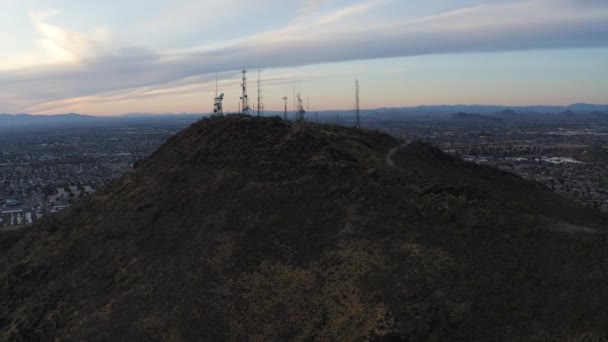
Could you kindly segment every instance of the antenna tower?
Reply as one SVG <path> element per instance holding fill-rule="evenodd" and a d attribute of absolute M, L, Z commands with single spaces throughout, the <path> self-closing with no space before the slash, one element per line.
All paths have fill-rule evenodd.
<path fill-rule="evenodd" d="M 264 106 L 262 100 L 263 100 L 262 93 L 261 84 L 261 80 L 260 76 L 261 72 L 259 68 L 258 69 L 258 79 L 257 84 L 258 88 L 257 109 L 257 116 L 263 116 L 263 114 Z"/>
<path fill-rule="evenodd" d="M 246 74 L 247 72 L 244 68 L 242 72 L 243 73 L 242 86 L 242 95 L 241 99 L 242 101 L 242 112 L 243 114 L 248 115 L 250 110 L 248 101 L 247 88 L 247 81 Z"/>
<path fill-rule="evenodd" d="M 310 103 L 308 95 L 307 98 L 307 112 L 310 112 Z"/>
<path fill-rule="evenodd" d="M 297 106 L 296 121 L 304 121 L 304 115 L 306 112 L 303 107 L 303 102 L 300 93 L 298 93 L 297 96 L 297 101 L 298 105 Z"/>
<path fill-rule="evenodd" d="M 358 129 L 360 129 L 360 111 L 359 92 L 359 82 L 357 79 L 355 82 L 355 99 L 356 123 L 355 127 Z"/>
<path fill-rule="evenodd" d="M 216 85 L 214 102 L 214 106 L 213 113 L 216 115 L 223 115 L 223 105 L 224 93 L 221 93 L 218 97 L 218 77 L 216 72 Z"/>
<path fill-rule="evenodd" d="M 294 117 L 297 121 L 296 103 L 297 100 L 296 95 L 296 91 L 295 89 L 296 85 L 296 81 L 293 81 L 293 98 L 292 96 L 293 102 L 293 107 Z"/>
<path fill-rule="evenodd" d="M 283 96 L 284 103 L 285 101 L 284 114 L 284 120 L 287 121 L 287 104 L 288 98 L 286 95 L 284 98 Z"/>

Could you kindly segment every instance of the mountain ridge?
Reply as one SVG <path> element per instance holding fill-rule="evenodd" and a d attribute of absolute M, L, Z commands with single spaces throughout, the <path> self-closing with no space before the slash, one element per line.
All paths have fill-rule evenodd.
<path fill-rule="evenodd" d="M 466 112 L 476 114 L 501 114 L 498 112 L 503 112 L 511 116 L 515 114 L 527 112 L 538 112 L 550 114 L 557 114 L 569 111 L 580 113 L 590 114 L 594 112 L 604 112 L 608 111 L 608 104 L 598 104 L 576 103 L 574 104 L 561 106 L 541 105 L 519 105 L 515 106 L 501 105 L 467 104 L 443 105 L 430 105 L 408 106 L 384 107 L 367 109 L 361 110 L 364 112 L 380 112 L 400 110 L 418 112 L 418 111 L 451 114 L 459 112 Z M 185 115 L 189 116 L 196 115 L 206 115 L 209 113 L 189 113 L 185 112 L 167 113 L 155 113 L 137 112 L 135 113 L 126 113 L 114 115 L 94 115 L 73 113 L 45 114 L 30 114 L 26 113 L 14 114 L 2 113 L 0 117 L 15 117 L 19 116 L 36 117 L 60 117 L 68 115 L 89 117 L 106 118 L 137 117 L 176 116 Z M 325 113 L 348 112 L 353 111 L 348 109 L 339 109 L 337 110 L 319 110 L 318 113 Z M 268 111 L 268 113 L 279 115 L 284 111 Z"/>

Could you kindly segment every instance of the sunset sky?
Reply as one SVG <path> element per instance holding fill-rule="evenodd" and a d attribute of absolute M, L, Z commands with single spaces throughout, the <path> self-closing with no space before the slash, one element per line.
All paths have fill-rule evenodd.
<path fill-rule="evenodd" d="M 230 111 L 238 110 L 240 70 L 246 67 L 250 72 L 249 94 L 252 101 L 256 96 L 257 68 L 261 68 L 265 107 L 270 110 L 283 109 L 283 96 L 288 96 L 291 104 L 294 79 L 312 110 L 352 108 L 354 101 L 354 79 L 361 80 L 361 107 L 368 108 L 444 104 L 558 105 L 577 102 L 608 103 L 608 0 L 205 0 L 109 0 L 99 1 L 65 0 L 0 0 L 0 113 L 78 113 L 104 115 L 138 112 L 210 112 L 218 73 L 220 91 L 226 93 L 225 107 Z"/>

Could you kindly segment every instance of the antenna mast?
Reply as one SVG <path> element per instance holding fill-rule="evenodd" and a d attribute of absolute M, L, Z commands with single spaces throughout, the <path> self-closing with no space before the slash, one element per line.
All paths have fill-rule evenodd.
<path fill-rule="evenodd" d="M 297 100 L 298 106 L 296 116 L 296 121 L 304 121 L 304 115 L 306 111 L 305 111 L 303 107 L 303 102 L 300 93 L 298 93 L 297 96 Z"/>
<path fill-rule="evenodd" d="M 223 105 L 224 93 L 221 93 L 218 97 L 218 77 L 216 72 L 216 85 L 214 102 L 214 106 L 213 113 L 216 115 L 223 115 Z"/>
<path fill-rule="evenodd" d="M 257 116 L 263 116 L 263 115 L 264 106 L 262 102 L 263 96 L 262 98 L 261 81 L 260 74 L 261 72 L 259 68 L 258 69 L 258 79 L 257 83 L 258 89 L 257 108 Z"/>
<path fill-rule="evenodd" d="M 243 69 L 242 74 L 243 72 L 242 87 L 242 95 L 241 99 L 242 101 L 242 112 L 243 114 L 248 115 L 250 110 L 248 102 L 247 87 L 247 82 L 246 73 L 247 73 L 246 69 Z"/>
<path fill-rule="evenodd" d="M 294 116 L 295 120 L 297 120 L 296 103 L 297 100 L 296 95 L 295 86 L 296 88 L 296 82 L 294 79 L 293 84 L 293 108 Z"/>
<path fill-rule="evenodd" d="M 360 129 L 360 111 L 359 92 L 359 82 L 357 79 L 355 82 L 355 102 L 356 119 L 356 123 L 355 127 L 358 129 Z"/>
<path fill-rule="evenodd" d="M 284 114 L 284 120 L 287 121 L 287 104 L 288 98 L 286 95 L 284 98 L 283 96 L 284 103 L 285 101 Z"/>

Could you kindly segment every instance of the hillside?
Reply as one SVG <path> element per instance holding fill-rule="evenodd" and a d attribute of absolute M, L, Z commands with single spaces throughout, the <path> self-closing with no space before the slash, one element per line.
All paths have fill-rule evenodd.
<path fill-rule="evenodd" d="M 538 185 L 507 173 L 461 161 L 419 141 L 407 145 L 384 134 L 331 126 L 286 123 L 278 118 L 228 117 L 203 120 L 177 135 L 129 173 L 82 204 L 32 227 L 22 238 L 16 235 L 0 241 L 5 249 L 0 255 L 0 341 L 129 341 L 300 340 L 507 341 L 536 340 L 583 341 L 608 337 L 608 246 L 605 235 L 608 220 L 597 213 L 577 206 Z"/>

